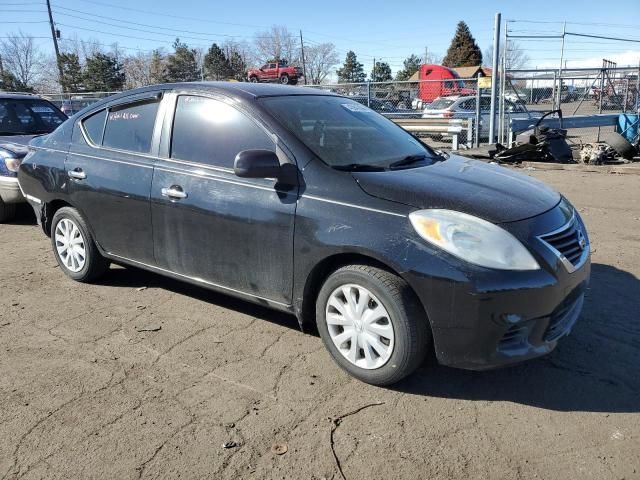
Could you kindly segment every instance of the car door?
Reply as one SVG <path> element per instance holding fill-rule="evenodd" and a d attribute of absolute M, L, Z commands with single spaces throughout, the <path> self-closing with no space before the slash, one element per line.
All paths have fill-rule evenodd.
<path fill-rule="evenodd" d="M 157 151 L 157 140 L 153 139 L 160 100 L 159 92 L 153 92 L 119 100 L 80 119 L 74 127 L 73 139 L 65 163 L 65 168 L 69 177 L 68 192 L 72 204 L 78 208 L 87 220 L 97 242 L 105 251 L 116 256 L 153 265 L 153 244 L 151 224 L 150 197 L 154 155 Z"/>
<path fill-rule="evenodd" d="M 151 194 L 155 252 L 156 261 L 161 268 L 226 290 L 283 304 L 291 304 L 293 260 L 293 231 L 298 186 L 281 187 L 273 179 L 250 179 L 235 177 L 233 169 L 234 159 L 241 150 L 266 149 L 276 151 L 284 164 L 289 160 L 276 145 L 275 137 L 245 111 L 240 110 L 221 97 L 209 97 L 192 94 L 175 95 L 174 111 L 167 111 L 162 136 L 161 157 L 155 167 Z"/>
<path fill-rule="evenodd" d="M 267 77 L 269 80 L 273 80 L 278 78 L 278 75 L 279 71 L 277 63 L 270 63 L 268 66 L 267 73 Z"/>

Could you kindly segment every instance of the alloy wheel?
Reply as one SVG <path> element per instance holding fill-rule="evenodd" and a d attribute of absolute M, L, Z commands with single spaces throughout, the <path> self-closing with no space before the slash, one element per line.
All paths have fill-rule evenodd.
<path fill-rule="evenodd" d="M 394 346 L 394 332 L 391 319 L 385 307 L 368 289 L 356 284 L 346 284 L 334 290 L 329 297 L 325 311 L 326 322 L 330 338 L 340 353 L 350 362 L 354 365 L 364 369 L 374 369 L 379 368 L 386 364 L 393 352 Z"/>
<path fill-rule="evenodd" d="M 55 236 L 55 246 L 59 257 L 65 267 L 70 271 L 76 273 L 84 268 L 86 261 L 86 256 L 85 241 L 79 228 L 73 221 L 67 218 L 64 218 L 57 223 L 54 234 Z"/>

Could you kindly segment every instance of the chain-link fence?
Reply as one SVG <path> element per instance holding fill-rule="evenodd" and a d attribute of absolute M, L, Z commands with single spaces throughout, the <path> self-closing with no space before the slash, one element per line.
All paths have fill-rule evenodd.
<path fill-rule="evenodd" d="M 53 103 L 65 113 L 70 116 L 76 113 L 86 107 L 102 99 L 120 92 L 80 92 L 78 93 L 59 93 L 41 94 L 40 96 L 47 99 Z"/>
<path fill-rule="evenodd" d="M 504 94 L 500 98 L 500 120 L 507 124 L 509 110 L 513 104 L 523 105 L 529 112 L 545 112 L 560 109 L 564 117 L 587 116 L 606 114 L 635 113 L 640 108 L 639 85 L 639 69 L 603 68 L 597 69 L 566 70 L 559 74 L 554 70 L 537 72 L 525 71 L 509 71 L 503 80 Z M 596 143 L 605 138 L 607 132 L 613 131 L 614 125 L 609 126 L 568 129 L 568 141 L 575 143 Z M 509 140 L 505 133 L 499 140 L 505 142 Z"/>
<path fill-rule="evenodd" d="M 469 148 L 489 141 L 490 109 L 491 103 L 490 90 L 476 78 L 452 78 L 439 80 L 373 82 L 314 85 L 310 87 L 339 94 L 369 107 L 390 119 L 436 148 L 447 149 Z M 608 68 L 605 64 L 602 68 L 566 70 L 558 74 L 557 70 L 513 70 L 500 77 L 495 122 L 497 141 L 508 145 L 515 135 L 511 128 L 512 120 L 525 120 L 524 125 L 532 125 L 546 113 L 560 109 L 564 117 L 587 116 L 636 112 L 640 107 L 639 85 L 640 77 L 638 68 Z M 42 94 L 70 115 L 101 99 L 118 92 L 81 92 L 83 93 Z M 568 140 L 575 144 L 599 142 L 616 127 L 611 123 L 606 126 L 568 129 Z"/>

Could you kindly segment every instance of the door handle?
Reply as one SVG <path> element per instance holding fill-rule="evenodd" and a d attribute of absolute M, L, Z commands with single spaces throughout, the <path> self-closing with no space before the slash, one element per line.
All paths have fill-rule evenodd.
<path fill-rule="evenodd" d="M 180 186 L 173 185 L 173 186 L 166 188 L 161 188 L 161 195 L 167 197 L 171 199 L 183 199 L 187 197 L 187 193 L 183 191 Z"/>
<path fill-rule="evenodd" d="M 78 168 L 78 169 L 68 171 L 68 175 L 70 178 L 82 180 L 82 179 L 86 179 L 87 175 L 86 174 L 83 170 Z"/>

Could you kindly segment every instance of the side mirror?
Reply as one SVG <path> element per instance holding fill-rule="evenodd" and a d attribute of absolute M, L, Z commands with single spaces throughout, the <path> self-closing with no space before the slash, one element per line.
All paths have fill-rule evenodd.
<path fill-rule="evenodd" d="M 281 171 L 281 166 L 278 158 L 275 152 L 268 150 L 245 150 L 237 154 L 234 163 L 234 172 L 236 176 L 244 178 L 279 178 Z"/>

